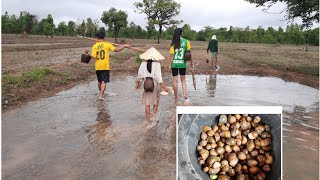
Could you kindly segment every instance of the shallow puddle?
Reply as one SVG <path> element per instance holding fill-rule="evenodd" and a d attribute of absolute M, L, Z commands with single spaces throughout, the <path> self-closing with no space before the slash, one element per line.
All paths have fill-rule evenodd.
<path fill-rule="evenodd" d="M 141 90 L 134 90 L 134 77 L 114 77 L 108 87 L 108 95 L 105 102 L 97 101 L 97 89 L 95 81 L 76 87 L 52 97 L 29 103 L 19 109 L 3 114 L 2 127 L 2 179 L 142 179 L 175 179 L 175 107 L 173 96 L 162 96 L 160 101 L 158 125 L 148 131 L 144 127 L 145 119 L 144 106 L 140 104 Z M 283 125 L 283 141 L 284 179 L 318 179 L 319 139 L 318 90 L 296 83 L 286 82 L 277 78 L 261 77 L 214 75 L 206 76 L 198 75 L 197 80 L 197 92 L 193 88 L 191 76 L 187 77 L 187 86 L 192 105 L 282 105 L 284 110 Z M 166 78 L 165 83 L 170 82 L 170 78 Z"/>

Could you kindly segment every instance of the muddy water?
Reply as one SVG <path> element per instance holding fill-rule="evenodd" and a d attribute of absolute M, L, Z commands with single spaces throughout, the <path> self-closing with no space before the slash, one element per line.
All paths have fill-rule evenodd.
<path fill-rule="evenodd" d="M 140 103 L 141 90 L 133 90 L 133 77 L 119 77 L 113 79 L 108 88 L 108 96 L 105 102 L 97 101 L 97 90 L 95 81 L 58 94 L 56 96 L 29 103 L 20 109 L 3 114 L 2 127 L 2 179 L 160 179 L 175 179 L 175 129 L 174 102 L 172 96 L 162 96 L 159 109 L 159 123 L 149 131 L 144 128 L 144 108 Z M 187 77 L 187 86 L 192 105 L 282 105 L 284 110 L 284 142 L 283 146 L 284 150 L 284 179 L 318 179 L 319 139 L 318 104 L 318 90 L 294 83 L 286 82 L 277 78 L 212 75 L 210 76 L 196 76 L 197 82 L 197 92 L 193 89 L 191 77 Z M 170 78 L 164 80 L 169 83 Z"/>

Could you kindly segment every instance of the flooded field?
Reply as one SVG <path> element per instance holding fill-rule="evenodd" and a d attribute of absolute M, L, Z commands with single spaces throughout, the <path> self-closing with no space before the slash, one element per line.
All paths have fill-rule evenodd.
<path fill-rule="evenodd" d="M 140 104 L 141 90 L 134 90 L 134 77 L 115 77 L 108 86 L 107 100 L 103 102 L 97 101 L 98 92 L 95 81 L 81 85 L 52 97 L 29 103 L 19 109 L 2 114 L 2 179 L 175 179 L 175 105 L 173 96 L 161 96 L 159 111 L 159 122 L 155 127 L 149 130 L 145 130 L 144 106 Z M 283 141 L 284 179 L 318 179 L 319 139 L 318 90 L 296 83 L 286 82 L 278 78 L 245 76 L 211 75 L 197 75 L 197 92 L 193 88 L 191 77 L 187 76 L 187 85 L 192 105 L 282 105 L 284 110 L 283 125 Z M 170 79 L 164 79 L 168 85 Z M 183 102 L 177 103 L 183 105 Z"/>

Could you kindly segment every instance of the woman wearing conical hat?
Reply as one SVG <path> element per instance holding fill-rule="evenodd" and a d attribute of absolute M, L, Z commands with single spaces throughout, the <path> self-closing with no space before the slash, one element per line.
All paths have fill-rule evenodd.
<path fill-rule="evenodd" d="M 164 58 L 156 49 L 152 47 L 144 53 L 140 55 L 140 59 L 144 60 L 143 61 L 140 66 L 139 68 L 138 75 L 136 83 L 136 88 L 139 88 L 141 83 L 143 82 L 144 92 L 143 90 L 142 98 L 142 102 L 145 106 L 146 119 L 147 123 L 147 128 L 149 128 L 153 127 L 156 123 L 156 117 L 158 109 L 159 104 L 160 92 L 160 86 L 165 92 L 170 92 L 170 88 L 166 87 L 162 80 L 162 74 L 161 69 L 160 60 L 164 60 Z M 151 120 L 150 115 L 151 107 L 149 106 L 153 106 L 152 123 Z"/>

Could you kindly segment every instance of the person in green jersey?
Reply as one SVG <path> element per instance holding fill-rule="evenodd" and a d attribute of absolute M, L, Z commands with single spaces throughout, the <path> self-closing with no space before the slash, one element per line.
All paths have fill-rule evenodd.
<path fill-rule="evenodd" d="M 210 40 L 208 44 L 207 53 L 210 51 L 211 55 L 211 67 L 215 69 L 219 69 L 219 67 L 217 65 L 217 60 L 218 56 L 217 58 L 218 52 L 218 42 L 216 38 L 216 35 L 213 35 L 211 40 Z"/>
<path fill-rule="evenodd" d="M 186 83 L 185 79 L 187 63 L 184 59 L 184 54 L 186 51 L 191 49 L 191 46 L 189 41 L 188 40 L 181 37 L 182 33 L 182 29 L 181 28 L 177 28 L 176 30 L 175 28 L 174 34 L 171 45 L 170 50 L 171 57 L 169 62 L 173 77 L 173 88 L 175 96 L 176 101 L 179 98 L 178 93 L 178 75 L 180 75 L 181 82 L 183 91 L 183 94 L 186 101 L 190 98 L 187 96 L 186 87 Z M 191 58 L 191 64 L 193 67 L 193 63 Z"/>

